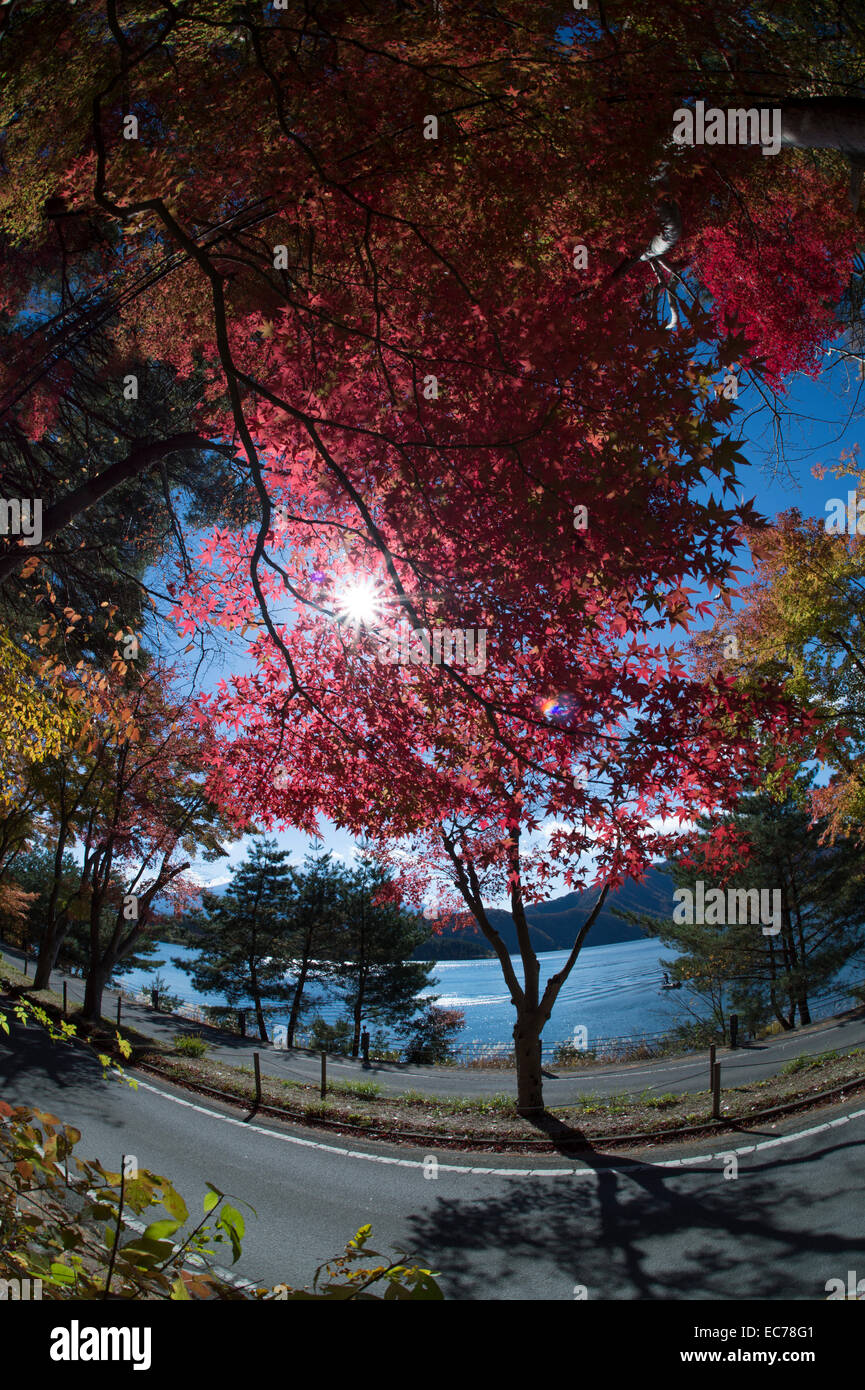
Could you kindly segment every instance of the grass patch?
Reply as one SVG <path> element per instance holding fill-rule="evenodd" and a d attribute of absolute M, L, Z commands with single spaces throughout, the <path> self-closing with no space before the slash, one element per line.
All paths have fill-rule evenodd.
<path fill-rule="evenodd" d="M 181 1056 L 195 1058 L 204 1057 L 207 1053 L 209 1044 L 199 1035 L 176 1035 L 173 1041 L 174 1052 Z"/>
<path fill-rule="evenodd" d="M 382 1087 L 377 1083 L 372 1081 L 362 1081 L 358 1082 L 350 1081 L 336 1081 L 328 1085 L 328 1091 L 332 1092 L 337 1095 L 344 1095 L 358 1099 L 367 1100 L 376 1100 L 381 1094 Z"/>
<path fill-rule="evenodd" d="M 818 1069 L 829 1062 L 837 1060 L 840 1055 L 837 1050 L 830 1050 L 824 1053 L 809 1055 L 802 1054 L 783 1065 L 780 1072 L 781 1076 L 787 1076 Z"/>
<path fill-rule="evenodd" d="M 662 1110 L 672 1107 L 678 1104 L 680 1098 L 672 1093 L 668 1093 L 660 1095 L 656 1095 L 644 1092 L 639 1098 L 640 1102 L 649 1109 Z"/>
<path fill-rule="evenodd" d="M 328 1117 L 332 1114 L 332 1108 L 326 1100 L 319 1100 L 304 1104 L 303 1109 L 303 1114 L 309 1118 L 313 1119 L 317 1118 Z"/>

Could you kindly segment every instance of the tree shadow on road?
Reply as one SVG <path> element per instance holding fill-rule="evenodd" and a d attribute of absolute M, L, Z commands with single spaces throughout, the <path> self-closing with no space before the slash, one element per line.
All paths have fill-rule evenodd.
<path fill-rule="evenodd" d="M 68 1122 L 69 1118 L 64 1112 L 64 1091 L 74 1098 L 76 1110 L 98 1117 L 107 1124 L 122 1128 L 122 1121 L 110 1112 L 106 1114 L 102 1093 L 102 1085 L 117 1087 L 121 1084 L 116 1077 L 103 1078 L 103 1070 L 94 1051 L 80 1042 L 54 1042 L 40 1026 L 24 1026 L 10 1018 L 10 1034 L 0 1033 L 0 1098 L 12 1105 L 22 1105 L 56 1114 L 61 1121 Z"/>
<path fill-rule="evenodd" d="M 860 1211 L 861 1140 L 832 1143 L 828 1134 L 816 1168 L 811 1154 L 780 1157 L 779 1151 L 743 1156 L 736 1179 L 724 1175 L 731 1165 L 708 1157 L 692 1166 L 678 1167 L 584 1149 L 570 1170 L 556 1176 L 539 1172 L 499 1179 L 478 1175 L 472 1181 L 489 1184 L 489 1195 L 435 1198 L 410 1220 L 412 1246 L 441 1271 L 448 1298 L 573 1299 L 582 1286 L 588 1299 L 826 1299 L 825 1282 L 865 1262 L 865 1222 L 851 1231 L 849 1210 Z"/>
<path fill-rule="evenodd" d="M 556 1152 L 567 1157 L 582 1157 L 596 1153 L 593 1143 L 582 1130 L 563 1120 L 545 1108 L 543 1111 L 523 1115 L 524 1119 L 549 1140 Z"/>

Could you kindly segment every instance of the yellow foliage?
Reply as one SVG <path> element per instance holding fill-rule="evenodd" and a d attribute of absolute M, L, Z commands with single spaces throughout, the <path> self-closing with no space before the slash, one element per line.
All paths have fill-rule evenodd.
<path fill-rule="evenodd" d="M 38 675 L 31 658 L 15 644 L 7 631 L 0 629 L 0 805 L 13 801 L 17 785 L 17 771 L 23 763 L 36 763 L 59 753 L 65 740 L 74 735 L 79 721 L 72 703 L 61 688 Z"/>

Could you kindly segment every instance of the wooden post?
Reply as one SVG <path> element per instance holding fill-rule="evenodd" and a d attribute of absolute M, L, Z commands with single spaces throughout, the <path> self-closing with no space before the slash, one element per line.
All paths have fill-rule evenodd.
<path fill-rule="evenodd" d="M 321 1056 L 321 1078 L 320 1095 L 323 1100 L 326 1097 L 327 1085 L 327 1056 L 326 1051 L 322 1051 Z"/>
<path fill-rule="evenodd" d="M 67 1017 L 67 981 L 63 980 L 63 1001 L 62 1010 L 64 1021 Z"/>
<path fill-rule="evenodd" d="M 736 1013 L 730 1015 L 730 1046 L 732 1050 L 737 1048 L 738 1038 L 738 1029 L 739 1019 Z"/>
<path fill-rule="evenodd" d="M 23 973 L 26 979 L 29 958 L 27 953 L 25 950 L 23 965 Z"/>
<path fill-rule="evenodd" d="M 710 1044 L 709 1049 L 709 1088 L 711 1089 L 713 1085 L 716 1051 L 716 1044 Z"/>
<path fill-rule="evenodd" d="M 155 1012 L 159 1012 L 159 990 L 155 988 L 152 988 L 152 1006 Z"/>
<path fill-rule="evenodd" d="M 721 1066 L 720 1062 L 715 1062 L 713 1069 L 712 1100 L 712 1119 L 720 1119 Z"/>
<path fill-rule="evenodd" d="M 121 1015 L 122 995 L 118 993 L 117 1003 L 116 1024 L 118 1030 L 120 1029 L 121 1023 Z"/>
<path fill-rule="evenodd" d="M 260 1104 L 261 1098 L 260 1054 L 256 1051 L 253 1055 L 255 1079 L 255 1103 L 256 1107 Z"/>
<path fill-rule="evenodd" d="M 241 1037 L 246 1038 L 246 1021 L 245 1010 L 238 1010 L 237 1012 L 239 1031 Z"/>

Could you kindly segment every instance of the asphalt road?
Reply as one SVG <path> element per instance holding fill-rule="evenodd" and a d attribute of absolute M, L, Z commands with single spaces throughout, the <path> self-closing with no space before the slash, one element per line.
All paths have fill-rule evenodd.
<path fill-rule="evenodd" d="M 579 1096 L 589 1094 L 676 1094 L 709 1089 L 708 1053 L 690 1056 L 629 1064 L 595 1064 L 578 1071 L 546 1066 L 544 1085 L 547 1106 L 566 1105 Z M 736 1086 L 766 1079 L 798 1055 L 812 1055 L 834 1049 L 841 1053 L 865 1045 L 865 1009 L 860 1008 L 849 1013 L 773 1039 L 736 1050 L 718 1049 L 717 1058 L 722 1063 L 722 1085 Z M 123 1019 L 128 1026 L 169 1046 L 177 1035 L 202 1032 L 210 1039 L 210 1056 L 228 1064 L 252 1067 L 253 1051 L 260 1052 L 262 1070 L 268 1074 L 313 1083 L 320 1078 L 320 1056 L 299 1050 L 284 1054 L 268 1044 L 247 1040 L 170 1015 L 154 1013 L 148 1006 L 123 1000 Z M 374 1080 L 385 1094 L 399 1094 L 411 1089 L 434 1095 L 468 1097 L 515 1092 L 515 1075 L 512 1070 L 457 1067 L 423 1067 L 377 1062 L 365 1069 L 360 1061 L 329 1057 L 327 1067 L 330 1080 Z M 77 977 L 67 977 L 69 1001 L 83 999 L 83 981 Z M 104 1012 L 107 1020 L 114 1016 L 117 994 L 106 990 Z M 20 967 L 21 953 L 4 946 L 4 953 Z M 61 990 L 63 976 L 55 971 L 51 987 Z"/>
<path fill-rule="evenodd" d="M 376 1249 L 408 1248 L 438 1271 L 447 1297 L 466 1300 L 573 1300 L 575 1285 L 585 1286 L 589 1299 L 825 1299 L 825 1281 L 865 1269 L 865 1203 L 861 1194 L 865 1106 L 859 1102 L 693 1147 L 580 1158 L 438 1155 L 438 1177 L 424 1177 L 424 1152 L 327 1137 L 267 1120 L 246 1121 L 236 1112 L 142 1077 L 138 1092 L 103 1078 L 92 1056 L 80 1047 L 51 1046 L 40 1029 L 16 1027 L 0 1044 L 0 1096 L 50 1110 L 82 1130 L 81 1154 L 117 1167 L 122 1152 L 136 1154 L 139 1164 L 171 1177 L 196 1212 L 207 1180 L 254 1205 L 237 1271 L 264 1284 L 308 1282 L 317 1263 L 337 1252 L 362 1222 L 372 1222 Z M 723 1155 L 737 1154 L 738 1176 L 732 1177 Z"/>

